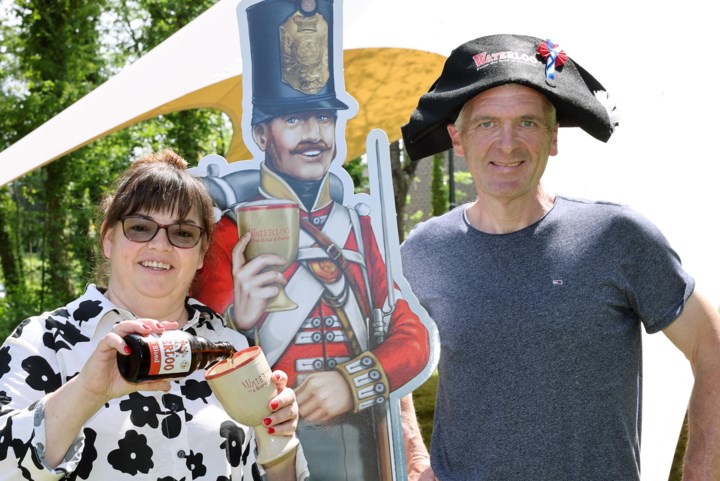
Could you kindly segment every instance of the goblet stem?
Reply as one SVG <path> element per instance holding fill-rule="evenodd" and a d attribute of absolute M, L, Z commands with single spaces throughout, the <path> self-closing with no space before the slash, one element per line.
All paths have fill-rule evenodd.
<path fill-rule="evenodd" d="M 279 290 L 278 295 L 271 299 L 268 303 L 265 309 L 266 312 L 274 312 L 292 310 L 297 308 L 298 306 L 286 293 L 285 288 L 278 286 Z"/>
<path fill-rule="evenodd" d="M 261 425 L 254 427 L 256 439 L 256 443 L 258 447 L 258 456 L 257 461 L 265 467 L 278 463 L 294 455 L 299 442 L 298 438 L 293 434 L 292 436 L 274 435 L 267 434 L 267 428 Z"/>

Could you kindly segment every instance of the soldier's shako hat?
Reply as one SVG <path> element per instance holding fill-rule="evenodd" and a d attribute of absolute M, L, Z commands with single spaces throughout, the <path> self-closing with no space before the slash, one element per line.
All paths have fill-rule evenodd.
<path fill-rule="evenodd" d="M 251 55 L 253 112 L 251 123 L 254 125 L 277 116 L 312 110 L 343 110 L 349 107 L 336 97 L 333 67 L 334 60 L 333 17 L 333 0 L 266 0 L 246 8 Z"/>
<path fill-rule="evenodd" d="M 546 96 L 556 109 L 558 121 L 561 127 L 578 126 L 594 137 L 604 142 L 608 140 L 618 122 L 614 106 L 609 102 L 607 93 L 600 83 L 576 62 L 571 59 L 551 41 L 528 36 L 502 34 L 478 38 L 461 45 L 451 52 L 438 79 L 420 99 L 416 109 L 402 129 L 405 146 L 411 158 L 418 159 L 450 149 L 452 145 L 446 126 L 455 121 L 464 103 L 484 91 L 504 84 L 515 83 L 534 88 Z"/>

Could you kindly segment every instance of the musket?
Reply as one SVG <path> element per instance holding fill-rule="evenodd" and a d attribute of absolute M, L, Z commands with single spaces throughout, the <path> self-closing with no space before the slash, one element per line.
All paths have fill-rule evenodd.
<path fill-rule="evenodd" d="M 389 219 L 390 213 L 395 214 L 394 197 L 391 184 L 389 192 L 384 183 L 388 173 L 391 180 L 389 145 L 383 131 L 375 130 L 368 135 L 368 165 L 373 164 L 375 175 L 370 175 L 370 191 L 374 196 L 377 191 L 380 203 L 380 214 L 383 238 L 383 249 L 386 278 L 387 296 L 386 304 L 382 307 L 373 309 L 371 323 L 371 341 L 374 348 L 384 342 L 388 326 L 396 303 L 393 277 L 392 260 L 389 238 L 390 238 L 388 226 L 397 224 Z M 384 138 L 386 149 L 381 149 L 381 133 Z M 388 202 L 388 193 L 390 201 Z"/>
<path fill-rule="evenodd" d="M 381 307 L 373 307 L 370 323 L 370 341 L 373 350 L 385 341 L 387 331 L 396 303 L 393 276 L 391 248 L 391 239 L 396 241 L 397 229 L 394 220 L 395 211 L 390 158 L 389 143 L 384 132 L 380 130 L 372 130 L 368 136 L 366 144 L 369 172 L 370 193 L 379 196 L 382 239 L 386 277 L 387 296 L 386 303 Z M 398 460 L 394 452 L 398 444 L 391 439 L 394 433 L 388 422 L 388 403 L 377 405 L 374 409 L 378 446 L 378 457 L 381 480 L 393 480 L 393 459 Z M 389 230 L 389 226 L 394 226 L 394 231 Z M 404 459 L 401 454 L 399 459 Z"/>

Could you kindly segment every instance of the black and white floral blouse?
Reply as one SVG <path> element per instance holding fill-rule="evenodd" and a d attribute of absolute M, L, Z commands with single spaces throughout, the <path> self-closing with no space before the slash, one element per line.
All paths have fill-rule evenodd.
<path fill-rule="evenodd" d="M 0 349 L 0 479 L 24 479 L 36 481 L 58 479 L 89 479 L 107 481 L 138 480 L 171 481 L 210 480 L 261 480 L 261 469 L 255 463 L 253 430 L 232 421 L 220 406 L 203 377 L 205 371 L 197 371 L 187 378 L 172 382 L 171 392 L 137 392 L 111 401 L 88 421 L 68 452 L 64 461 L 55 470 L 46 466 L 43 455 L 45 440 L 43 408 L 44 396 L 54 391 L 78 373 L 100 339 L 119 321 L 134 318 L 132 313 L 116 307 L 92 284 L 82 296 L 63 308 L 23 321 Z M 245 338 L 225 325 L 224 321 L 207 307 L 189 298 L 186 305 L 191 319 L 183 329 L 212 341 L 227 340 L 239 349 L 248 346 Z M 296 464 L 299 481 L 309 478 L 304 458 L 299 449 Z"/>

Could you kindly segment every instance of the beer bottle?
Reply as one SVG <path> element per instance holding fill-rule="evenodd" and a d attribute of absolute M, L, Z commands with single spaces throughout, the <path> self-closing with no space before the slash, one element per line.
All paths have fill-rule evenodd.
<path fill-rule="evenodd" d="M 161 335 L 152 335 L 145 337 L 135 334 L 125 335 L 124 340 L 130 349 L 130 355 L 117 354 L 117 363 L 120 374 L 129 382 L 137 382 L 170 378 L 180 378 L 188 375 L 197 369 L 204 369 L 210 366 L 213 362 L 231 357 L 236 351 L 229 341 L 212 342 L 204 338 L 192 335 L 186 332 L 177 330 L 166 331 Z"/>

